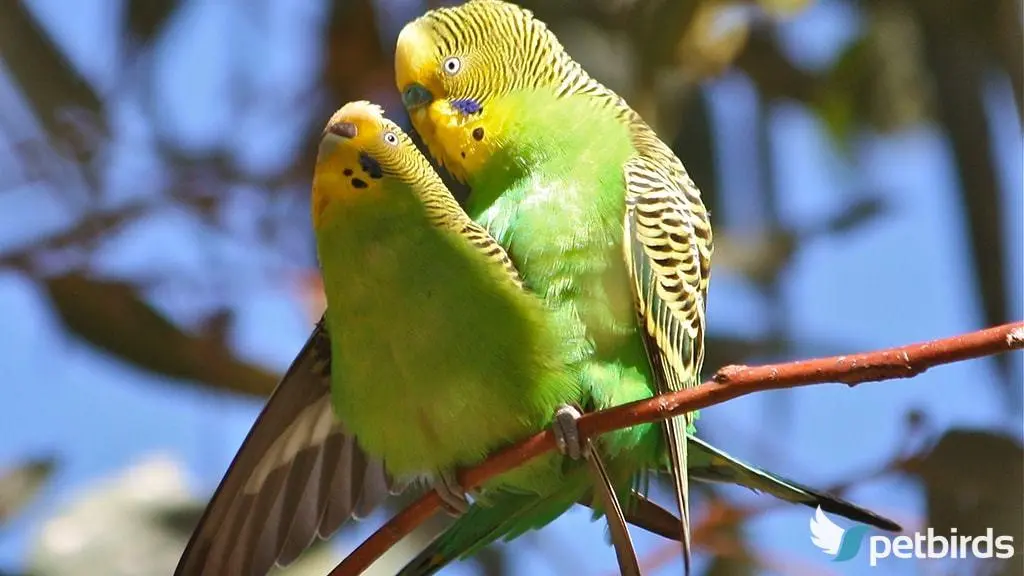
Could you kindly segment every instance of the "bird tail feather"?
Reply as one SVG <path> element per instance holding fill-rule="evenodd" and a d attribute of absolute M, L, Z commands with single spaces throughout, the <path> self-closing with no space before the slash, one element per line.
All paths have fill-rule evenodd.
<path fill-rule="evenodd" d="M 691 466 L 690 471 L 692 478 L 707 482 L 722 482 L 738 484 L 759 492 L 764 492 L 785 501 L 802 504 L 811 508 L 821 507 L 825 511 L 839 515 L 851 520 L 892 532 L 902 531 L 901 527 L 893 521 L 838 497 L 809 487 L 775 474 L 751 466 L 738 460 L 698 438 L 690 436 L 690 449 L 698 453 L 693 460 L 700 460 L 708 465 Z"/>

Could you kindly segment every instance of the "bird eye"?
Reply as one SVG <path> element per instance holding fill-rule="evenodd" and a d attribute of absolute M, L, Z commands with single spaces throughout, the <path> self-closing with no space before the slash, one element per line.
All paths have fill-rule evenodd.
<path fill-rule="evenodd" d="M 394 146 L 398 144 L 398 139 L 397 135 L 392 132 L 385 132 L 383 136 L 384 140 L 389 144 Z"/>
<path fill-rule="evenodd" d="M 456 57 L 449 57 L 444 60 L 443 65 L 444 70 L 447 75 L 452 76 L 459 72 L 461 68 L 462 64 L 460 59 Z"/>

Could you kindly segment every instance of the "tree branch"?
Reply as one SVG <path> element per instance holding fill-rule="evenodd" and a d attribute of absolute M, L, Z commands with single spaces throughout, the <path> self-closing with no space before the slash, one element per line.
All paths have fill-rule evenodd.
<path fill-rule="evenodd" d="M 913 377 L 935 366 L 1024 348 L 1024 320 L 953 337 L 871 352 L 752 367 L 734 365 L 721 368 L 711 380 L 695 388 L 663 395 L 584 415 L 577 423 L 584 439 L 640 423 L 657 421 L 703 408 L 755 392 L 827 383 L 844 383 L 852 387 L 860 383 Z M 440 508 L 440 498 L 432 490 L 390 520 L 339 564 L 328 576 L 355 576 L 361 573 L 386 551 Z M 459 472 L 458 479 L 461 486 L 470 489 L 555 447 L 554 435 L 549 429 L 513 446 L 500 451 L 478 466 Z"/>

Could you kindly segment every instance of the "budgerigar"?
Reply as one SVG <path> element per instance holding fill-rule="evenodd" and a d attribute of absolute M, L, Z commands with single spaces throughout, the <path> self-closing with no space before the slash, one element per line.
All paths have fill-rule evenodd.
<path fill-rule="evenodd" d="M 524 289 L 503 248 L 465 214 L 409 138 L 374 105 L 355 101 L 338 110 L 324 129 L 313 180 L 312 213 L 327 302 L 325 315 L 265 407 L 217 490 L 180 561 L 176 574 L 183 576 L 263 575 L 276 563 L 289 563 L 318 536 L 327 537 L 351 516 L 366 516 L 397 484 L 394 480 L 435 472 L 444 477 L 456 468 L 482 461 L 493 449 L 531 435 L 550 424 L 557 408 L 581 398 L 580 380 L 560 318 Z M 486 486 L 509 486 L 528 494 L 536 477 L 545 491 L 572 467 L 553 454 L 503 475 Z"/>
<path fill-rule="evenodd" d="M 621 389 L 639 378 L 647 395 L 696 386 L 702 364 L 706 301 L 712 250 L 712 230 L 698 190 L 675 155 L 621 98 L 588 75 L 567 53 L 546 26 L 523 8 L 498 0 L 473 0 L 460 6 L 434 9 L 403 28 L 396 47 L 396 82 L 414 125 L 437 160 L 471 187 L 466 210 L 505 247 L 529 289 L 542 296 L 551 308 L 575 324 L 583 337 L 572 342 L 580 357 L 589 359 L 587 387 L 597 409 L 633 397 Z M 700 444 L 701 454 L 688 454 L 686 439 L 696 414 L 667 421 L 662 432 L 623 431 L 602 437 L 599 447 L 644 453 L 632 440 L 647 446 L 649 468 L 669 469 L 674 478 L 685 567 L 690 570 L 687 462 L 694 477 L 741 482 L 788 500 L 816 505 L 889 530 L 896 525 L 871 513 L 743 465 Z M 485 540 L 500 536 L 504 527 L 486 535 L 456 526 L 435 545 L 431 567 L 479 544 L 473 538 Z"/>

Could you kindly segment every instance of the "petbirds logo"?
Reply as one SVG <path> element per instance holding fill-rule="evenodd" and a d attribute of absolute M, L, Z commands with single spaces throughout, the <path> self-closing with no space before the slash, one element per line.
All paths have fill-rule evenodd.
<path fill-rule="evenodd" d="M 973 558 L 1006 560 L 1016 554 L 1012 536 L 995 536 L 993 528 L 987 528 L 984 536 L 973 536 L 958 534 L 956 528 L 952 528 L 949 536 L 935 533 L 934 528 L 928 528 L 925 533 L 917 532 L 912 535 L 889 536 L 877 535 L 869 537 L 869 565 L 875 567 L 880 559 L 892 556 L 901 559 L 936 559 L 941 558 L 962 559 Z M 810 520 L 811 542 L 829 556 L 833 556 L 832 562 L 848 562 L 857 555 L 868 530 L 867 526 L 857 525 L 845 530 L 828 518 L 819 506 Z"/>
<path fill-rule="evenodd" d="M 848 561 L 857 555 L 868 527 L 861 525 L 857 525 L 849 529 L 845 530 L 830 520 L 818 505 L 814 515 L 810 520 L 811 539 L 813 544 L 830 556 L 834 556 L 833 561 L 838 562 Z"/>

